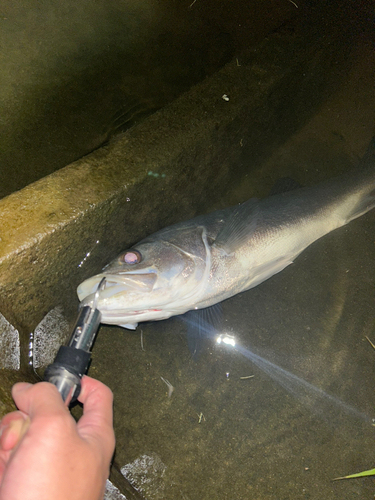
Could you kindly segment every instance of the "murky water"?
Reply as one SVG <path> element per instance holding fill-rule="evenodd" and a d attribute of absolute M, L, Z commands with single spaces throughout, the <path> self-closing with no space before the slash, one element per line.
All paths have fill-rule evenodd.
<path fill-rule="evenodd" d="M 291 4 L 269 0 L 266 16 L 257 2 L 237 1 L 235 7 L 228 2 L 204 1 L 190 7 L 191 2 L 184 2 L 145 0 L 138 2 L 83 1 L 78 4 L 71 0 L 50 2 L 42 7 L 38 1 L 31 0 L 27 2 L 3 2 L 0 20 L 1 25 L 0 124 L 0 198 L 31 183 L 89 153 L 99 147 L 115 134 L 139 122 L 227 63 L 236 52 L 260 39 L 295 14 L 296 8 Z"/>
<path fill-rule="evenodd" d="M 373 487 L 371 480 L 332 483 L 333 478 L 372 467 L 374 429 L 373 388 L 375 352 L 365 337 L 374 338 L 375 270 L 373 252 L 373 227 L 375 220 L 372 214 L 314 244 L 294 265 L 255 289 L 226 301 L 223 306 L 226 331 L 236 339 L 236 346 L 212 344 L 195 362 L 191 358 L 181 324 L 177 320 L 141 325 L 143 341 L 140 332 L 130 333 L 117 328 L 102 327 L 96 345 L 91 373 L 110 385 L 115 395 L 115 425 L 117 437 L 116 465 L 128 471 L 128 478 L 146 498 L 230 499 L 258 498 L 263 499 L 334 499 L 371 498 Z M 129 472 L 143 457 L 154 457 L 164 467 L 145 467 L 129 476 Z M 162 378 L 166 379 L 175 387 L 171 396 Z"/>
<path fill-rule="evenodd" d="M 135 333 L 112 327 L 102 327 L 96 345 L 90 375 L 99 377 L 113 389 L 115 397 L 115 425 L 117 440 L 115 464 L 146 499 L 291 499 L 296 500 L 372 498 L 374 489 L 372 479 L 333 482 L 334 478 L 373 467 L 375 352 L 366 337 L 375 341 L 375 273 L 374 232 L 375 216 L 373 212 L 315 242 L 290 267 L 254 289 L 223 302 L 223 335 L 229 335 L 234 341 L 208 344 L 196 361 L 192 361 L 185 336 L 185 325 L 176 319 L 140 325 Z M 227 199 L 214 202 L 228 204 L 259 194 L 264 195 L 278 176 L 293 175 L 305 186 L 349 168 L 353 158 L 345 150 L 350 144 L 340 148 L 337 137 L 349 125 L 338 116 L 352 104 L 351 93 L 366 95 L 367 86 L 354 83 L 364 61 L 360 58 L 347 83 L 329 103 L 258 172 L 259 181 L 256 186 L 244 178 Z M 372 112 L 358 114 L 358 122 L 369 123 Z M 340 110 L 337 115 L 332 117 L 332 109 Z M 174 386 L 171 392 L 165 381 Z"/>
<path fill-rule="evenodd" d="M 374 322 L 375 276 L 373 246 L 374 213 L 363 218 L 317 242 L 302 255 L 294 265 L 255 289 L 224 302 L 225 332 L 234 337 L 236 345 L 212 344 L 195 362 L 191 359 L 184 333 L 184 326 L 176 320 L 140 325 L 141 332 L 132 333 L 116 328 L 102 327 L 96 344 L 91 374 L 107 382 L 115 393 L 115 425 L 118 438 L 116 464 L 128 473 L 127 478 L 148 498 L 239 498 L 302 498 L 371 498 L 372 482 L 368 480 L 346 483 L 331 483 L 334 477 L 371 467 L 374 430 L 371 424 L 374 417 L 373 402 L 374 352 L 366 337 L 374 338 Z M 163 467 L 134 468 L 145 461 L 145 457 L 154 457 Z M 167 380 L 175 387 L 171 396 L 163 380 Z"/>

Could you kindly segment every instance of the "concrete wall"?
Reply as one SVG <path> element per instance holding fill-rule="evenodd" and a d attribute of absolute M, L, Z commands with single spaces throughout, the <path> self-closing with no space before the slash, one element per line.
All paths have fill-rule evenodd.
<path fill-rule="evenodd" d="M 234 3 L 230 0 L 196 2 L 190 7 L 191 2 L 143 0 L 135 1 L 118 0 L 111 2 L 104 0 L 75 2 L 54 0 L 42 5 L 38 0 L 2 1 L 0 47 L 1 68 L 0 79 L 0 198 L 66 165 L 99 147 L 113 135 L 130 127 L 219 69 L 245 47 L 256 43 L 292 16 L 300 15 L 304 2 L 299 2 L 299 10 L 289 1 L 268 0 L 266 8 L 262 2 L 238 0 Z"/>

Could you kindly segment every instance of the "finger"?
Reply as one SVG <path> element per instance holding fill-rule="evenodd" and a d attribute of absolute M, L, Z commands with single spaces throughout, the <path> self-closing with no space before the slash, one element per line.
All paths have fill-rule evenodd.
<path fill-rule="evenodd" d="M 11 421 L 14 420 L 27 416 L 26 414 L 18 410 L 14 411 L 7 414 L 1 419 L 0 424 L 0 439 L 2 435 L 2 434 Z"/>
<path fill-rule="evenodd" d="M 18 409 L 29 415 L 31 419 L 36 415 L 42 416 L 43 415 L 53 416 L 55 414 L 67 414 L 66 407 L 57 389 L 53 384 L 46 382 L 40 382 L 33 385 L 24 383 L 15 384 L 12 389 L 12 395 Z"/>
<path fill-rule="evenodd" d="M 10 445 L 12 447 L 9 443 L 9 439 L 8 435 L 10 430 L 12 427 L 14 421 L 23 420 L 28 416 L 20 411 L 15 411 L 10 413 L 9 413 L 4 416 L 0 423 L 0 450 L 8 450 Z"/>
<path fill-rule="evenodd" d="M 101 447 L 104 447 L 107 456 L 112 457 L 114 446 L 113 417 L 113 396 L 111 390 L 106 386 L 97 380 L 84 376 L 82 380 L 82 390 L 78 400 L 84 404 L 84 410 L 83 415 L 78 423 L 78 429 L 79 433 L 83 438 L 91 440 L 93 439 L 99 442 Z"/>
<path fill-rule="evenodd" d="M 3 475 L 5 470 L 8 458 L 4 456 L 6 454 L 0 451 L 0 483 L 1 485 L 2 477 Z M 7 453 L 6 455 L 8 455 Z"/>
<path fill-rule="evenodd" d="M 84 420 L 84 423 L 98 423 L 112 426 L 113 413 L 112 409 L 113 401 L 113 395 L 111 390 L 105 385 L 99 381 L 85 375 L 82 380 L 82 389 L 78 399 L 84 406 L 84 415 L 80 421 Z"/>
<path fill-rule="evenodd" d="M 28 416 L 24 416 L 21 412 L 16 412 L 19 414 L 13 416 L 18 417 L 10 420 L 8 424 L 3 431 L 0 440 L 0 446 L 3 451 L 9 451 L 15 448 L 27 431 L 30 425 L 30 419 Z"/>

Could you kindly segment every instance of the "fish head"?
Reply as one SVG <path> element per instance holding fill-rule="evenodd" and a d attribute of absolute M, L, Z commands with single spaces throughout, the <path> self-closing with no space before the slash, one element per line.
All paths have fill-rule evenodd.
<path fill-rule="evenodd" d="M 119 325 L 132 329 L 136 327 L 139 322 L 152 320 L 165 319 L 173 315 L 181 314 L 192 308 L 191 305 L 201 286 L 203 276 L 207 271 L 207 248 L 201 238 L 200 251 L 191 253 L 181 245 L 160 239 L 155 241 L 145 241 L 121 253 L 117 258 L 104 268 L 101 273 L 86 280 L 78 286 L 77 293 L 82 305 L 94 306 L 102 313 L 102 323 Z M 97 292 L 99 284 L 104 277 L 106 285 Z"/>

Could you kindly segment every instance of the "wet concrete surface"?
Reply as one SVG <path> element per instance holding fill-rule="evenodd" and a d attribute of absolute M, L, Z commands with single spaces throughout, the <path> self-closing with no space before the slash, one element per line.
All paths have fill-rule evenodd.
<path fill-rule="evenodd" d="M 286 270 L 254 289 L 224 302 L 223 315 L 227 331 L 236 338 L 236 349 L 210 344 L 194 362 L 187 347 L 184 326 L 176 319 L 140 325 L 136 332 L 102 326 L 95 344 L 90 375 L 99 378 L 113 390 L 117 446 L 113 469 L 113 481 L 127 498 L 166 499 L 210 499 L 309 500 L 364 499 L 373 497 L 372 479 L 332 483 L 333 478 L 373 467 L 373 386 L 375 353 L 365 337 L 374 340 L 375 259 L 374 254 L 374 213 L 370 213 L 313 244 Z M 167 149 L 151 139 L 147 168 L 129 196 L 135 208 L 127 212 L 119 202 L 111 212 L 101 201 L 119 179 L 108 180 L 108 191 L 95 191 L 103 178 L 93 175 L 82 204 L 63 208 L 81 214 L 87 227 L 99 229 L 91 235 L 82 231 L 85 226 L 59 211 L 57 223 L 50 228 L 62 248 L 54 261 L 54 238 L 35 239 L 45 275 L 42 288 L 32 284 L 33 272 L 12 286 L 10 278 L 2 293 L 3 314 L 20 330 L 23 343 L 42 316 L 59 303 L 58 292 L 72 298 L 75 284 L 110 260 L 116 252 L 164 225 L 208 210 L 227 206 L 255 196 L 266 196 L 277 179 L 289 175 L 303 185 L 310 185 L 355 167 L 372 137 L 375 111 L 373 89 L 375 63 L 371 40 L 363 35 L 341 48 L 347 64 L 338 68 L 339 54 L 324 64 L 317 48 L 310 46 L 300 59 L 301 39 L 296 39 L 282 52 L 283 35 L 275 44 L 263 45 L 261 59 L 239 59 L 239 63 L 256 71 L 261 86 L 283 58 L 296 57 L 291 79 L 281 79 L 268 93 L 268 105 L 244 106 L 239 118 L 249 115 L 253 126 L 239 127 L 240 119 L 230 128 L 225 109 L 213 119 L 222 132 L 216 136 L 208 126 L 211 145 L 224 144 L 215 154 L 202 154 L 203 146 L 184 158 L 168 156 L 176 174 L 168 189 L 179 188 L 165 213 L 165 192 L 157 188 L 154 199 L 150 194 L 162 179 L 147 175 Z M 181 111 L 195 125 L 194 140 L 202 134 L 201 119 L 192 120 L 194 93 L 150 119 L 159 120 L 129 134 L 125 147 L 115 146 L 119 163 L 134 139 L 152 136 L 146 132 Z M 105 161 L 112 149 L 70 168 L 85 180 L 91 177 L 92 169 Z M 195 154 L 195 165 L 224 164 L 222 177 L 208 175 L 202 185 L 190 164 Z M 5 251 L 2 270 L 10 276 L 26 262 L 15 253 Z M 151 203 L 141 227 L 131 223 L 131 214 L 147 204 Z M 118 217 L 129 222 L 126 236 L 115 233 Z M 63 311 L 69 323 L 74 319 L 74 306 L 65 301 Z M 33 255 L 33 230 L 31 226 L 29 244 L 23 248 L 26 259 Z M 126 489 L 119 478 L 120 470 L 139 493 Z M 313 67 L 302 65 L 307 55 L 317 54 Z M 130 176 L 143 170 L 133 162 L 125 175 Z M 335 85 L 323 86 L 328 67 Z M 10 372 L 3 389 L 23 372 Z M 239 83 L 233 83 L 229 104 L 234 102 Z M 91 247 L 95 249 L 82 268 L 77 268 Z M 22 297 L 23 312 L 11 306 Z M 57 288 L 65 269 L 68 283 Z M 209 84 L 214 96 L 223 83 L 216 88 L 213 80 Z M 211 110 L 226 103 L 219 96 Z M 184 156 L 193 141 L 184 141 Z M 175 388 L 171 395 L 162 377 Z M 38 259 L 31 259 L 30 266 L 38 269 Z M 83 238 L 80 244 L 73 236 L 76 231 Z M 1 404 L 4 412 L 9 404 L 9 397 Z M 41 274 L 38 270 L 33 280 L 39 284 Z M 165 163 L 167 174 L 172 176 L 172 167 Z M 48 181 L 38 190 L 41 195 L 48 186 Z M 181 203 L 181 193 L 187 191 L 186 201 Z M 309 86 L 302 83 L 307 70 Z M 69 272 L 73 256 L 77 265 Z M 238 66 L 234 60 L 228 75 Z M 50 275 L 52 261 L 56 280 Z M 50 283 L 46 293 L 44 283 Z"/>

